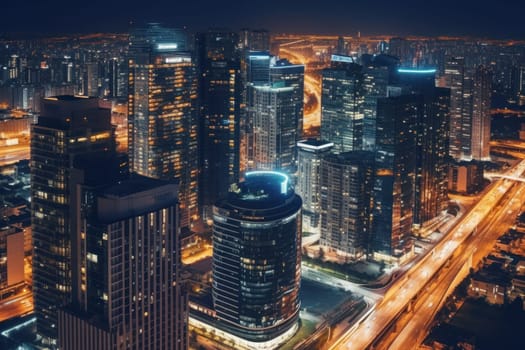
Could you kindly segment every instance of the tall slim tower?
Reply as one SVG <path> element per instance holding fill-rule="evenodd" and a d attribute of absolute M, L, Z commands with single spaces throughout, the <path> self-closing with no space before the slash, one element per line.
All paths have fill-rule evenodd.
<path fill-rule="evenodd" d="M 406 93 L 421 96 L 421 112 L 417 121 L 417 148 L 414 156 L 417 161 L 414 212 L 414 223 L 420 225 L 431 219 L 435 218 L 441 211 L 446 209 L 448 201 L 448 185 L 449 121 L 450 89 L 435 87 L 435 69 L 398 69 L 400 81 Z"/>
<path fill-rule="evenodd" d="M 415 197 L 416 161 L 415 157 L 417 138 L 416 132 L 417 120 L 421 118 L 422 97 L 418 95 L 402 95 L 378 99 L 377 118 L 376 169 L 373 196 L 372 248 L 378 258 L 393 259 L 400 259 L 412 250 L 413 244 L 410 238 L 413 222 L 413 210 Z"/>
<path fill-rule="evenodd" d="M 78 282 L 83 288 L 73 304 L 59 312 L 59 346 L 65 350 L 110 350 L 114 349 L 183 350 L 188 348 L 187 331 L 187 301 L 180 275 L 180 230 L 177 223 L 178 217 L 177 186 L 172 183 L 135 175 L 130 179 L 96 188 L 82 187 L 78 204 L 80 249 L 78 269 L 82 272 Z"/>
<path fill-rule="evenodd" d="M 466 65 L 464 57 L 453 57 L 448 59 L 445 65 L 445 76 L 446 86 L 451 89 L 450 98 L 450 121 L 449 128 L 450 132 L 449 153 L 454 159 L 458 160 L 463 158 L 470 159 L 472 154 L 471 147 L 472 123 L 472 93 L 473 85 L 472 74 Z"/>
<path fill-rule="evenodd" d="M 491 118 L 490 112 L 492 88 L 492 72 L 486 67 L 482 66 L 478 66 L 475 71 L 472 98 L 473 102 L 472 115 L 472 136 L 471 141 L 472 159 L 479 160 L 490 160 L 490 144 Z"/>
<path fill-rule="evenodd" d="M 296 191 L 303 201 L 303 231 L 306 232 L 320 233 L 320 202 L 321 198 L 320 189 L 320 167 L 322 158 L 330 152 L 334 144 L 326 141 L 320 141 L 313 139 L 309 139 L 297 142 L 298 152 L 298 168 L 296 186 Z"/>
<path fill-rule="evenodd" d="M 333 55 L 331 67 L 323 70 L 322 77 L 321 118 L 321 138 L 334 143 L 334 152 L 344 152 L 362 149 L 364 120 L 363 110 L 364 96 L 362 66 L 354 63 L 351 57 Z"/>
<path fill-rule="evenodd" d="M 57 339 L 57 316 L 58 308 L 71 302 L 72 282 L 72 257 L 71 252 L 72 236 L 75 229 L 73 220 L 74 208 L 71 204 L 71 199 L 75 192 L 72 183 L 72 174 L 73 162 L 77 156 L 91 152 L 104 153 L 114 153 L 116 148 L 110 110 L 99 107 L 99 99 L 71 96 L 59 96 L 43 99 L 42 111 L 37 124 L 33 126 L 31 134 L 31 210 L 34 252 L 33 257 L 33 287 L 38 334 L 42 336 L 44 344 L 55 347 Z"/>
<path fill-rule="evenodd" d="M 293 87 L 263 86 L 254 86 L 251 90 L 251 109 L 249 114 L 253 121 L 254 148 L 254 164 L 256 169 L 283 171 L 290 175 L 295 173 L 296 168 L 295 163 L 296 158 L 295 154 L 297 139 L 297 125 L 295 105 L 293 98 Z"/>
<path fill-rule="evenodd" d="M 240 54 L 237 48 L 238 37 L 236 33 L 211 30 L 201 34 L 197 37 L 199 69 L 200 131 L 200 172 L 199 191 L 201 207 L 205 218 L 210 217 L 211 207 L 219 198 L 225 197 L 231 184 L 238 182 L 239 176 L 240 136 L 240 111 L 241 99 Z"/>
<path fill-rule="evenodd" d="M 128 131 L 130 164 L 131 171 L 144 176 L 162 179 L 176 179 L 179 184 L 180 218 L 182 227 L 187 227 L 199 217 L 198 208 L 198 129 L 196 104 L 197 100 L 197 85 L 196 68 L 190 53 L 186 51 L 186 34 L 179 30 L 164 28 L 156 24 L 152 24 L 147 27 L 138 29 L 131 33 L 129 55 Z"/>

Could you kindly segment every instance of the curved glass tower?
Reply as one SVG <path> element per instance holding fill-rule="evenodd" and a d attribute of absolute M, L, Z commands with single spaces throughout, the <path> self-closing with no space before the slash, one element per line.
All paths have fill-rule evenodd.
<path fill-rule="evenodd" d="M 294 333 L 297 326 L 300 304 L 299 296 L 301 251 L 301 210 L 302 200 L 294 191 L 287 176 L 281 173 L 269 171 L 254 171 L 246 174 L 245 181 L 231 187 L 227 198 L 216 204 L 213 215 L 214 224 L 213 235 L 213 298 L 216 315 L 228 328 L 231 333 L 253 342 L 270 342 L 278 339 L 281 343 Z"/>

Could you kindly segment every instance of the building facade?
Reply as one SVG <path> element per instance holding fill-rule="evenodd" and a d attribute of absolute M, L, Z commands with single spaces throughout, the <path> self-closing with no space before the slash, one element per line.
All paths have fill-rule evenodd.
<path fill-rule="evenodd" d="M 73 221 L 74 209 L 71 205 L 71 198 L 74 193 L 71 176 L 75 157 L 91 152 L 104 153 L 115 153 L 115 140 L 113 128 L 110 121 L 111 113 L 109 109 L 99 108 L 99 99 L 71 96 L 60 96 L 43 99 L 42 112 L 37 124 L 33 125 L 31 135 L 31 209 L 33 240 L 33 287 L 35 311 L 37 319 L 37 333 L 42 336 L 44 344 L 52 347 L 56 346 L 57 334 L 57 316 L 58 308 L 71 303 L 72 281 L 72 262 L 71 245 L 74 228 Z"/>
<path fill-rule="evenodd" d="M 321 216 L 320 245 L 324 246 L 340 255 L 355 259 L 359 259 L 366 256 L 370 239 L 371 209 L 374 169 L 374 153 L 366 151 L 356 151 L 327 155 L 321 160 L 320 171 L 320 206 Z"/>
<path fill-rule="evenodd" d="M 84 187 L 80 201 L 79 264 L 75 267 L 85 272 L 79 275 L 80 292 L 71 305 L 59 311 L 59 347 L 64 350 L 139 349 L 188 349 L 187 324 L 187 296 L 181 279 L 180 240 L 180 229 L 177 222 L 178 218 L 177 184 L 138 176 L 115 184 L 95 189 Z"/>
<path fill-rule="evenodd" d="M 225 323 L 231 333 L 254 342 L 259 342 L 262 348 L 266 348 L 269 342 L 284 335 L 289 339 L 296 331 L 300 305 L 299 297 L 301 256 L 301 199 L 294 192 L 287 174 L 268 171 L 246 172 L 245 181 L 232 188 L 227 199 L 221 201 L 214 207 L 213 250 L 213 302 L 217 318 Z"/>
<path fill-rule="evenodd" d="M 198 205 L 198 133 L 197 110 L 197 80 L 195 63 L 187 50 L 185 33 L 179 30 L 163 28 L 156 24 L 135 30 L 130 34 L 128 96 L 128 142 L 131 171 L 144 176 L 162 179 L 176 179 L 179 184 L 179 194 L 181 225 L 186 228 L 199 218 Z"/>
<path fill-rule="evenodd" d="M 298 167 L 296 187 L 296 191 L 303 201 L 302 211 L 303 223 L 303 232 L 320 233 L 320 171 L 321 159 L 329 153 L 334 143 L 312 139 L 297 142 L 298 152 Z"/>

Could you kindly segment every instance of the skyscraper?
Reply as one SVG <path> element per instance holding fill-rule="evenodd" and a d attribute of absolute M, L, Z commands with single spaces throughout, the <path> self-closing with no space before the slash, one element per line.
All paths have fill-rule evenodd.
<path fill-rule="evenodd" d="M 252 348 L 258 348 L 260 344 L 277 341 L 282 344 L 296 332 L 300 303 L 299 297 L 301 256 L 301 199 L 294 192 L 287 175 L 281 173 L 256 171 L 246 173 L 245 181 L 232 188 L 227 199 L 220 201 L 214 209 L 213 245 L 213 301 L 216 315 L 228 329 L 229 332 L 252 342 Z"/>
<path fill-rule="evenodd" d="M 297 138 L 297 125 L 295 117 L 295 104 L 293 100 L 293 87 L 263 86 L 253 86 L 251 89 L 251 103 L 250 116 L 253 121 L 254 155 L 254 167 L 258 169 L 283 171 L 289 174 L 295 173 L 295 154 Z"/>
<path fill-rule="evenodd" d="M 491 121 L 490 106 L 491 108 L 492 82 L 492 72 L 486 67 L 482 66 L 478 66 L 474 74 L 472 100 L 472 132 L 471 143 L 472 159 L 477 160 L 490 160 L 490 143 Z"/>
<path fill-rule="evenodd" d="M 368 246 L 370 239 L 371 207 L 371 196 L 373 187 L 374 165 L 374 153 L 366 151 L 354 151 L 328 155 L 321 160 L 320 173 L 320 193 L 321 231 L 320 244 L 337 253 L 355 259 L 363 257 L 368 251 Z"/>
<path fill-rule="evenodd" d="M 416 173 L 414 210 L 414 223 L 420 225 L 435 217 L 442 211 L 446 209 L 448 201 L 448 187 L 447 183 L 448 177 L 449 131 L 449 117 L 450 89 L 435 87 L 435 69 L 398 69 L 400 83 L 406 93 L 419 95 L 422 97 L 419 117 L 416 122 L 417 148 L 415 154 L 417 168 Z"/>
<path fill-rule="evenodd" d="M 177 186 L 173 183 L 137 176 L 130 179 L 97 188 L 82 187 L 78 205 L 80 220 L 79 231 L 80 245 L 79 264 L 74 267 L 83 272 L 79 276 L 80 292 L 71 305 L 59 312 L 59 338 L 60 348 L 66 350 L 156 349 L 187 349 L 187 299 L 180 276 L 180 231 L 177 222 L 178 217 Z"/>
<path fill-rule="evenodd" d="M 449 128 L 450 132 L 449 153 L 456 160 L 463 158 L 469 159 L 471 155 L 472 115 L 472 93 L 473 85 L 472 76 L 468 68 L 465 64 L 465 59 L 462 57 L 453 57 L 448 59 L 445 65 L 445 76 L 446 86 L 451 89 L 450 100 L 450 123 Z"/>
<path fill-rule="evenodd" d="M 354 63 L 351 57 L 333 55 L 332 60 L 331 67 L 323 70 L 322 77 L 321 120 L 321 138 L 334 143 L 334 152 L 344 152 L 362 149 L 364 120 L 362 105 L 364 101 L 363 79 L 362 66 Z"/>
<path fill-rule="evenodd" d="M 239 177 L 240 135 L 240 111 L 241 99 L 240 54 L 237 48 L 238 37 L 236 33 L 211 30 L 207 32 L 199 34 L 197 39 L 199 68 L 200 132 L 200 171 L 199 191 L 201 207 L 206 218 L 213 204 L 220 198 L 225 197 L 231 184 L 238 182 Z"/>
<path fill-rule="evenodd" d="M 303 201 L 302 211 L 303 223 L 303 231 L 307 232 L 320 233 L 320 169 L 321 159 L 329 153 L 333 146 L 333 143 L 325 141 L 320 141 L 313 139 L 309 139 L 297 142 L 298 152 L 298 167 L 296 187 L 296 191 Z"/>
<path fill-rule="evenodd" d="M 197 85 L 196 68 L 190 53 L 186 51 L 186 38 L 184 33 L 179 30 L 164 28 L 156 24 L 152 24 L 145 28 L 140 28 L 131 33 L 129 55 L 128 118 L 128 141 L 131 170 L 135 173 L 149 177 L 167 179 L 177 179 L 179 186 L 180 216 L 182 227 L 187 227 L 198 218 L 198 129 L 196 104 L 197 100 Z"/>
<path fill-rule="evenodd" d="M 57 308 L 71 303 L 72 281 L 72 266 L 71 245 L 72 235 L 75 229 L 72 219 L 74 210 L 71 201 L 74 191 L 71 175 L 75 157 L 89 152 L 108 153 L 115 152 L 115 140 L 113 127 L 110 122 L 111 114 L 110 109 L 100 108 L 98 99 L 72 96 L 58 96 L 44 99 L 42 105 L 42 112 L 37 124 L 33 126 L 31 134 L 31 210 L 34 252 L 33 253 L 33 288 L 37 321 L 37 333 L 43 337 L 43 342 L 52 347 L 56 345 L 57 335 Z"/>
<path fill-rule="evenodd" d="M 415 155 L 417 138 L 416 134 L 417 120 L 421 118 L 422 95 L 407 95 L 378 98 L 377 113 L 377 131 L 375 163 L 376 167 L 373 191 L 372 230 L 372 245 L 376 258 L 383 259 L 401 259 L 411 251 L 413 246 L 410 238 L 413 222 L 413 211 L 415 195 L 416 163 Z"/>
<path fill-rule="evenodd" d="M 363 76 L 364 100 L 362 105 L 364 122 L 363 123 L 363 150 L 374 150 L 375 146 L 376 132 L 376 119 L 377 99 L 387 96 L 387 86 L 395 80 L 396 70 L 399 60 L 394 57 L 386 55 L 361 55 L 361 63 L 363 66 Z"/>

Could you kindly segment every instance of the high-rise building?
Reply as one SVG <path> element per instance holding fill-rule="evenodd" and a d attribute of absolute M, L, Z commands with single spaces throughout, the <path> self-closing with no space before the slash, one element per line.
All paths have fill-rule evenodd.
<path fill-rule="evenodd" d="M 275 58 L 271 62 L 269 74 L 270 76 L 270 83 L 274 85 L 282 85 L 293 88 L 293 102 L 295 110 L 294 113 L 295 114 L 294 118 L 297 124 L 297 141 L 301 140 L 303 133 L 304 103 L 304 78 L 305 66 L 301 64 L 294 64 L 286 59 L 279 59 Z"/>
<path fill-rule="evenodd" d="M 320 244 L 337 253 L 355 259 L 363 258 L 367 253 L 370 237 L 371 209 L 374 169 L 374 153 L 367 151 L 354 151 L 327 155 L 321 160 L 320 173 L 320 203 L 321 217 Z"/>
<path fill-rule="evenodd" d="M 354 63 L 352 57 L 332 55 L 332 60 L 331 67 L 323 70 L 322 75 L 321 120 L 321 138 L 334 143 L 334 152 L 346 152 L 362 149 L 364 120 L 363 111 L 364 95 L 362 66 Z"/>
<path fill-rule="evenodd" d="M 413 223 L 413 211 L 415 196 L 415 185 L 417 165 L 415 156 L 417 137 L 416 132 L 417 120 L 421 118 L 422 95 L 410 95 L 409 94 L 378 99 L 377 110 L 377 132 L 375 161 L 376 165 L 373 193 L 372 228 L 372 248 L 377 259 L 401 259 L 412 251 L 413 245 L 410 237 Z"/>
<path fill-rule="evenodd" d="M 253 121 L 253 142 L 254 164 L 255 169 L 270 170 L 277 170 L 285 172 L 290 175 L 295 173 L 296 166 L 295 163 L 296 158 L 295 154 L 297 139 L 297 125 L 295 105 L 293 97 L 293 87 L 264 86 L 253 86 L 250 90 L 251 99 L 249 116 Z"/>
<path fill-rule="evenodd" d="M 243 139 L 246 145 L 246 157 L 244 161 L 249 169 L 281 170 L 293 175 L 296 170 L 297 155 L 296 144 L 301 138 L 303 123 L 304 66 L 292 64 L 287 60 L 282 60 L 265 53 L 251 53 L 248 57 L 246 95 L 247 99 L 246 103 L 244 131 Z"/>
<path fill-rule="evenodd" d="M 468 68 L 465 64 L 465 59 L 462 57 L 453 57 L 448 59 L 445 65 L 445 84 L 451 90 L 450 97 L 450 121 L 449 128 L 450 132 L 449 151 L 450 156 L 457 160 L 471 157 L 472 113 L 472 91 L 473 85 L 472 76 Z"/>
<path fill-rule="evenodd" d="M 380 54 L 382 55 L 361 55 L 361 63 L 363 66 L 363 75 L 364 101 L 362 106 L 364 122 L 363 123 L 363 150 L 374 150 L 375 146 L 376 132 L 376 119 L 377 99 L 383 97 L 387 96 L 387 86 L 395 80 L 396 70 L 399 60 L 391 56 Z"/>
<path fill-rule="evenodd" d="M 72 269 L 71 242 L 74 229 L 73 216 L 74 209 L 71 204 L 71 197 L 75 191 L 72 185 L 71 174 L 75 157 L 89 152 L 108 153 L 115 152 L 115 141 L 114 132 L 111 122 L 111 110 L 99 107 L 99 99 L 71 96 L 59 96 L 43 99 L 42 110 L 37 124 L 33 126 L 31 134 L 31 209 L 34 252 L 33 253 L 33 288 L 38 334 L 42 336 L 44 344 L 52 347 L 56 345 L 57 335 L 57 308 L 71 303 L 72 281 Z"/>
<path fill-rule="evenodd" d="M 149 177 L 165 179 L 177 179 L 179 186 L 180 216 L 181 227 L 187 227 L 199 218 L 198 205 L 198 154 L 197 87 L 196 68 L 190 53 L 186 51 L 186 38 L 183 31 L 165 28 L 152 24 L 147 27 L 136 30 L 130 34 L 128 104 L 128 141 L 131 170 L 138 174 Z"/>
<path fill-rule="evenodd" d="M 237 34 L 231 32 L 211 31 L 197 35 L 197 42 L 199 69 L 200 131 L 200 182 L 199 191 L 201 208 L 204 218 L 210 217 L 211 206 L 220 198 L 225 197 L 231 184 L 237 183 L 239 179 L 240 133 L 240 112 L 241 98 L 240 55 L 236 47 L 238 40 Z"/>
<path fill-rule="evenodd" d="M 178 218 L 177 186 L 173 183 L 135 175 L 130 179 L 97 188 L 81 187 L 77 205 L 79 218 L 79 245 L 78 264 L 73 267 L 80 271 L 77 281 L 81 287 L 72 304 L 59 312 L 59 346 L 65 350 L 162 349 L 187 349 L 187 297 L 180 275 L 180 230 L 177 222 Z"/>
<path fill-rule="evenodd" d="M 490 160 L 490 146 L 491 118 L 490 109 L 491 105 L 492 85 L 492 73 L 489 68 L 482 66 L 478 66 L 474 74 L 472 98 L 472 130 L 471 145 L 472 159 L 477 160 Z"/>
<path fill-rule="evenodd" d="M 269 343 L 283 343 L 293 335 L 297 329 L 300 305 L 299 294 L 301 272 L 301 198 L 295 194 L 287 175 L 269 171 L 247 172 L 244 182 L 232 187 L 227 199 L 219 202 L 214 208 L 213 221 L 213 302 L 216 315 L 223 323 L 229 332 L 251 342 L 253 348 L 269 348 Z"/>
<path fill-rule="evenodd" d="M 303 232 L 320 233 L 320 169 L 321 159 L 329 153 L 333 146 L 333 143 L 320 140 L 309 139 L 297 142 L 298 152 L 298 166 L 296 186 L 296 191 L 303 201 L 302 211 L 303 223 Z"/>
<path fill-rule="evenodd" d="M 448 186 L 449 122 L 450 89 L 435 87 L 435 69 L 399 69 L 399 81 L 406 93 L 419 95 L 422 97 L 419 117 L 416 123 L 417 147 L 415 154 L 417 168 L 416 173 L 414 210 L 414 224 L 420 225 L 431 219 L 435 218 L 439 213 L 447 208 L 448 198 Z"/>

